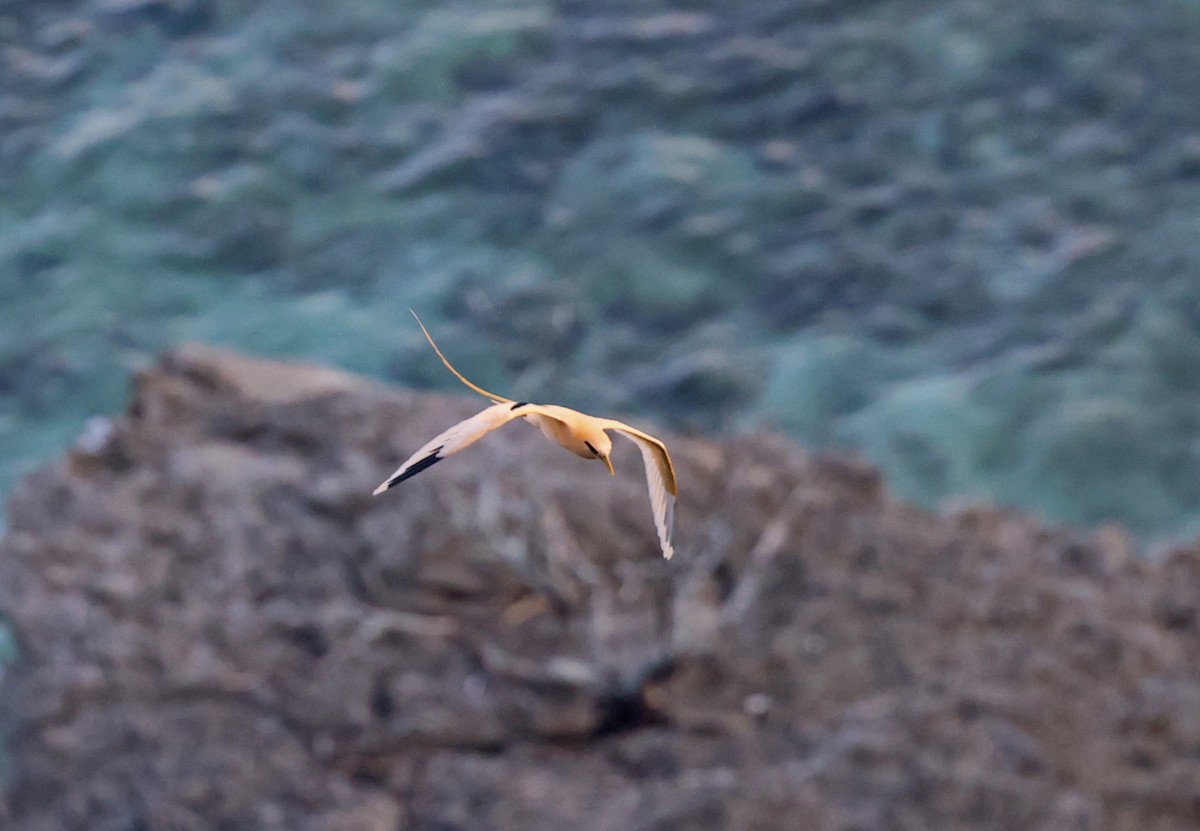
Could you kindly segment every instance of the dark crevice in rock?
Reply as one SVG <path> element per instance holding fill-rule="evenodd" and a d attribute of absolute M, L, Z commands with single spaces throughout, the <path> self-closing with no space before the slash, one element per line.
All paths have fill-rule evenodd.
<path fill-rule="evenodd" d="M 609 693 L 601 696 L 598 701 L 600 716 L 592 734 L 592 739 L 600 739 L 646 727 L 660 727 L 668 725 L 669 721 L 664 714 L 650 706 L 641 690 L 631 692 Z"/>

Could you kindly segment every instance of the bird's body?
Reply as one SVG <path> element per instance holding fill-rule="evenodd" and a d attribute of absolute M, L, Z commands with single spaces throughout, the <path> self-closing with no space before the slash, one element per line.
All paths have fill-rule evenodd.
<path fill-rule="evenodd" d="M 589 459 L 597 458 L 597 453 L 591 448 L 598 448 L 603 444 L 612 445 L 603 438 L 607 436 L 599 426 L 593 423 L 596 419 L 569 408 L 556 405 L 538 405 L 538 409 L 525 415 L 526 420 L 536 426 L 545 436 L 578 456 Z"/>
<path fill-rule="evenodd" d="M 610 457 L 612 441 L 607 431 L 614 430 L 634 441 L 641 451 L 646 470 L 652 509 L 664 557 L 672 557 L 673 512 L 677 487 L 674 469 L 667 449 L 661 441 L 619 421 L 591 416 L 563 406 L 517 402 L 486 391 L 466 379 L 449 363 L 418 318 L 418 323 L 429 342 L 448 369 L 470 389 L 494 401 L 493 405 L 448 429 L 418 450 L 373 492 L 379 494 L 472 444 L 490 432 L 518 418 L 525 419 L 538 427 L 545 436 L 571 452 L 585 459 L 600 459 L 613 474 Z"/>

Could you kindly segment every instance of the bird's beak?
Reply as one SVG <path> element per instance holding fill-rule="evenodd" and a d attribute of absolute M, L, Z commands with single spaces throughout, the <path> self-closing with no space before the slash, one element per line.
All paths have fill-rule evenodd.
<path fill-rule="evenodd" d="M 606 455 L 601 457 L 608 469 L 611 475 L 615 476 L 615 472 L 609 456 Z"/>

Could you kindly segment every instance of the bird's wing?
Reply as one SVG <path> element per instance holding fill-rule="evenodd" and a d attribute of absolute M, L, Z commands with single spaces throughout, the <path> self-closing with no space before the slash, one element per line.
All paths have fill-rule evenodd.
<path fill-rule="evenodd" d="M 526 414 L 528 410 L 516 410 L 509 401 L 494 405 L 454 425 L 420 448 L 389 477 L 374 490 L 373 494 L 377 495 L 412 477 L 447 457 L 469 446 L 493 430 Z"/>
<path fill-rule="evenodd" d="M 642 455 L 646 472 L 652 510 L 664 557 L 670 559 L 674 552 L 672 541 L 674 524 L 674 510 L 677 486 L 674 468 L 665 444 L 652 436 L 618 421 L 605 419 L 604 428 L 616 430 L 637 444 Z"/>
<path fill-rule="evenodd" d="M 410 310 L 428 341 L 445 366 L 463 383 L 473 391 L 497 403 L 516 403 L 511 400 L 497 395 L 487 391 L 471 382 L 458 372 L 443 354 L 414 310 Z"/>

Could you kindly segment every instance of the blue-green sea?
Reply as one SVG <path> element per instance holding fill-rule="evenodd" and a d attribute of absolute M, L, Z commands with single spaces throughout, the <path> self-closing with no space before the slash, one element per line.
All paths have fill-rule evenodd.
<path fill-rule="evenodd" d="M 1190 0 L 1139 5 L 1109 2 L 922 3 L 694 2 L 231 2 L 0 3 L 0 492 L 67 449 L 90 417 L 120 412 L 131 376 L 176 342 L 197 340 L 337 366 L 412 387 L 454 389 L 407 311 L 416 308 L 450 357 L 473 379 L 510 396 L 636 416 L 678 430 L 717 436 L 776 429 L 811 447 L 859 453 L 882 468 L 894 491 L 923 505 L 999 502 L 1072 524 L 1122 523 L 1144 541 L 1200 534 L 1200 6 Z"/>

